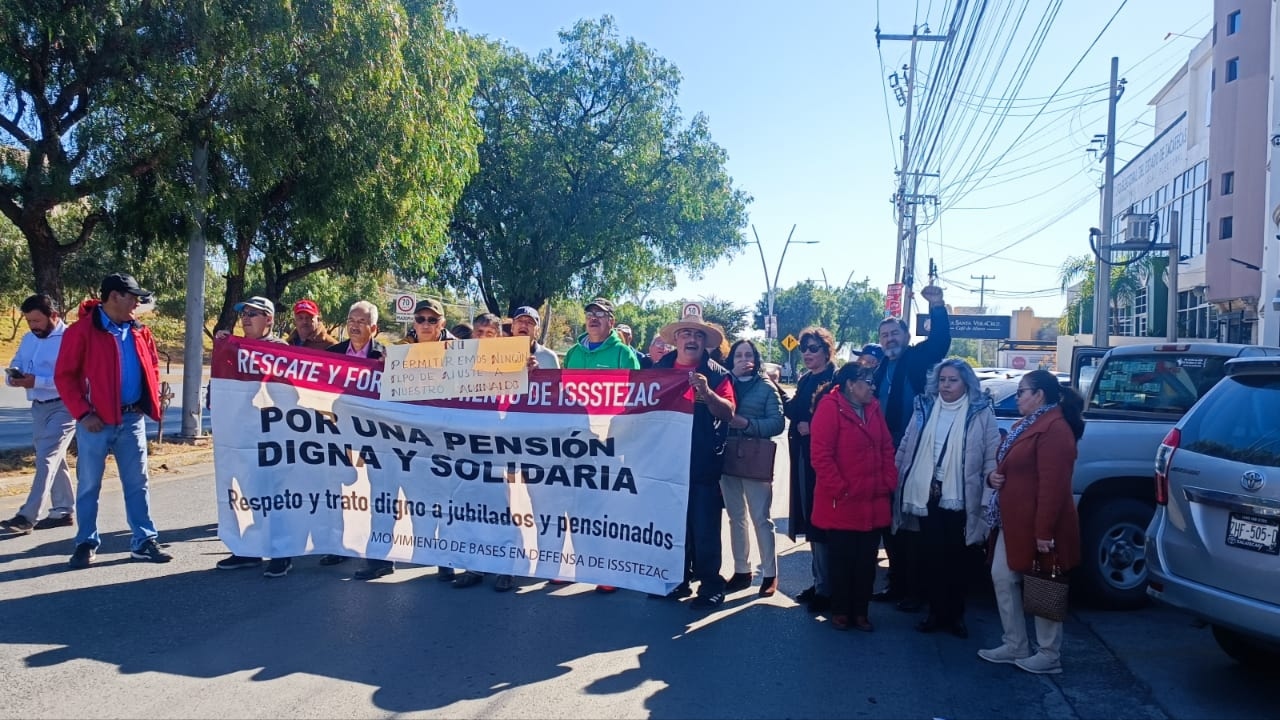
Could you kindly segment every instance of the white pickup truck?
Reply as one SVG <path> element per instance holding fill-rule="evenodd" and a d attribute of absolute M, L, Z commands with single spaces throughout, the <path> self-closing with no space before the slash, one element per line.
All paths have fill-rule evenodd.
<path fill-rule="evenodd" d="M 1117 609 L 1135 608 L 1146 602 L 1145 534 L 1155 509 L 1153 472 L 1155 455 L 1166 434 L 1200 397 L 1224 376 L 1224 363 L 1232 357 L 1280 355 L 1280 348 L 1221 343 L 1195 342 L 1188 343 L 1131 345 L 1109 349 L 1077 348 L 1072 363 L 1072 383 L 1085 390 L 1085 427 L 1073 473 L 1073 488 L 1080 518 L 1083 564 L 1074 572 L 1073 583 L 1095 605 Z M 1017 417 L 997 402 L 996 411 L 1003 424 Z"/>

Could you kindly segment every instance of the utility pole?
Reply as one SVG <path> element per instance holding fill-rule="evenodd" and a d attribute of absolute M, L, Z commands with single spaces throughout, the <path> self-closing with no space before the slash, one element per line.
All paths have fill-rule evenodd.
<path fill-rule="evenodd" d="M 980 303 L 979 307 L 985 315 L 985 280 L 994 280 L 996 276 L 988 276 L 984 274 L 983 275 L 975 276 L 971 275 L 969 278 L 980 281 L 980 287 L 978 291 L 980 295 Z"/>
<path fill-rule="evenodd" d="M 878 26 L 875 31 L 877 48 L 882 40 L 910 41 L 909 64 L 903 67 L 903 81 L 906 85 L 904 106 L 905 112 L 902 140 L 902 165 L 899 171 L 898 190 L 894 200 L 898 218 L 894 279 L 904 284 L 903 303 L 903 319 L 909 321 L 915 257 L 916 219 L 914 204 L 919 192 L 920 175 L 910 172 L 909 155 L 911 148 L 911 127 L 918 42 L 949 42 L 951 34 L 931 35 L 926 25 L 922 35 L 920 26 L 914 26 L 911 35 L 882 34 Z M 915 176 L 914 191 L 908 196 L 907 187 L 908 179 Z"/>
<path fill-rule="evenodd" d="M 182 420 L 179 437 L 188 440 L 196 440 L 204 437 L 200 397 L 203 384 L 203 357 L 206 243 L 205 231 L 208 188 L 207 176 L 209 145 L 207 128 L 194 141 L 192 149 L 192 161 L 196 190 L 191 209 L 193 222 L 189 230 L 188 245 L 187 292 L 185 300 L 185 316 L 183 370 Z"/>
<path fill-rule="evenodd" d="M 1107 132 L 1103 154 L 1104 166 L 1104 175 L 1102 191 L 1100 234 L 1098 238 L 1097 259 L 1095 263 L 1094 320 L 1093 345 L 1106 348 L 1109 344 L 1111 245 L 1113 240 L 1114 216 L 1113 212 L 1116 134 L 1116 120 L 1117 104 L 1123 92 L 1123 81 L 1118 78 L 1119 62 L 1118 57 L 1111 58 Z"/>

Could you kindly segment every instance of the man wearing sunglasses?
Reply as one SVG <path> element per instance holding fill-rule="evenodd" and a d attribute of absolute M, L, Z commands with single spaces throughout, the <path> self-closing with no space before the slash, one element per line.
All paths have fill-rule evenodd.
<path fill-rule="evenodd" d="M 614 330 L 615 321 L 613 304 L 604 298 L 596 297 L 585 306 L 586 324 L 586 333 L 580 336 L 577 343 L 566 353 L 564 364 L 565 369 L 640 369 L 639 361 L 635 353 L 622 340 Z"/>
<path fill-rule="evenodd" d="M 428 298 L 419 301 L 415 307 L 413 321 L 413 339 L 408 342 L 428 342 L 457 339 L 445 328 L 446 323 L 444 315 L 443 304 L 438 299 Z"/>
<path fill-rule="evenodd" d="M 285 344 L 285 341 L 276 336 L 271 332 L 274 319 L 274 305 L 271 300 L 261 296 L 255 296 L 234 305 L 234 309 L 239 315 L 241 328 L 245 338 Z M 233 570 L 260 566 L 263 558 L 233 555 L 216 562 L 216 568 L 222 570 Z M 293 568 L 291 558 L 272 558 L 264 572 L 264 577 L 272 578 L 283 577 Z M 216 338 L 220 339 L 230 334 L 226 330 L 218 332 Z"/>

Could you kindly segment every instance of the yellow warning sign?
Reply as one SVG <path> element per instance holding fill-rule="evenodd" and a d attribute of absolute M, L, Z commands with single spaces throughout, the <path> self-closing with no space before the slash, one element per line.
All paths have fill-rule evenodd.
<path fill-rule="evenodd" d="M 789 352 L 793 351 L 799 344 L 799 341 L 791 334 L 789 334 L 781 340 L 781 343 L 785 349 Z"/>

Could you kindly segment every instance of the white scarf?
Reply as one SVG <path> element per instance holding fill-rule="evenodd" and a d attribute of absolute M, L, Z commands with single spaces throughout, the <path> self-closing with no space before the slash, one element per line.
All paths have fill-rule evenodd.
<path fill-rule="evenodd" d="M 902 508 L 905 513 L 921 517 L 926 516 L 931 484 L 936 474 L 942 484 L 939 507 L 948 510 L 964 509 L 962 468 L 965 429 L 969 400 L 966 393 L 958 401 L 948 402 L 938 396 L 935 406 L 918 439 L 913 463 L 904 482 Z M 949 429 L 940 430 L 948 433 L 945 445 L 945 456 L 940 459 L 936 456 L 936 434 L 940 432 L 938 419 L 943 410 L 956 413 Z"/>

